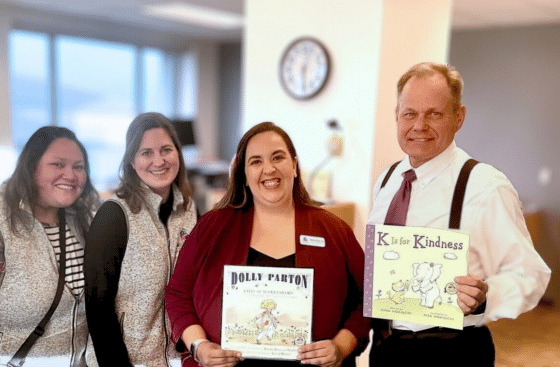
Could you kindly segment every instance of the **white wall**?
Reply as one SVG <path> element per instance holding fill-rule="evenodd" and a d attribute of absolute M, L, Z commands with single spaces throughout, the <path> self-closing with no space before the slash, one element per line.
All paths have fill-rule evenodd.
<path fill-rule="evenodd" d="M 363 226 L 366 213 L 368 209 L 371 183 L 372 147 L 374 128 L 377 73 L 380 49 L 382 5 L 381 1 L 358 1 L 286 0 L 279 2 L 271 0 L 248 0 L 245 7 L 246 15 L 246 25 L 244 43 L 244 102 L 243 131 L 262 121 L 272 121 L 286 130 L 295 143 L 301 169 L 312 170 L 327 154 L 326 145 L 329 131 L 326 126 L 326 120 L 336 118 L 344 130 L 344 149 L 342 157 L 334 159 L 326 168 L 333 170 L 333 196 L 339 201 L 351 201 L 358 205 L 358 216 L 357 227 Z M 295 39 L 304 36 L 312 36 L 324 43 L 330 56 L 332 67 L 326 87 L 313 100 L 299 101 L 290 97 L 283 91 L 278 76 L 279 63 L 286 46 Z"/>
<path fill-rule="evenodd" d="M 333 160 L 326 168 L 333 171 L 333 196 L 338 201 L 351 201 L 357 204 L 355 231 L 360 242 L 364 243 L 365 226 L 371 205 L 372 185 L 383 168 L 403 157 L 395 138 L 395 124 L 396 84 L 400 75 L 415 63 L 422 60 L 446 61 L 452 0 L 398 0 L 384 1 L 340 0 L 336 1 L 310 0 L 246 0 L 246 27 L 244 36 L 243 115 L 242 120 L 243 132 L 261 121 L 272 121 L 285 129 L 294 141 L 302 169 L 312 169 L 325 157 L 328 132 L 325 124 L 328 119 L 337 118 L 344 130 L 344 151 L 342 156 Z M 304 36 L 314 36 L 324 43 L 330 55 L 333 67 L 327 86 L 319 95 L 309 101 L 299 101 L 291 98 L 283 91 L 278 78 L 278 64 L 286 46 L 295 39 Z"/>
<path fill-rule="evenodd" d="M 397 160 L 402 159 L 403 155 L 396 138 L 396 124 L 395 109 L 397 100 L 396 87 L 399 78 L 414 64 L 425 61 L 429 61 L 443 63 L 447 63 L 451 24 L 452 0 L 390 0 L 384 4 L 382 39 L 379 74 L 378 95 L 376 102 L 376 128 L 374 148 L 374 162 L 371 170 L 373 183 L 385 169 Z"/>

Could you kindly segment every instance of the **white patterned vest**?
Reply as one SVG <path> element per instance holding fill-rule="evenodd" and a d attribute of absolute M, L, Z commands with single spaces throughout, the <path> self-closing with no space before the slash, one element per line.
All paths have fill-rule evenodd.
<path fill-rule="evenodd" d="M 6 264 L 4 280 L 0 287 L 0 366 L 4 366 L 11 358 L 46 314 L 55 296 L 58 282 L 58 265 L 52 245 L 40 223 L 29 212 L 28 225 L 30 231 L 20 227 L 22 236 L 17 236 L 12 232 L 7 218 L 3 198 L 5 185 L 0 192 L 0 240 L 3 244 Z M 84 291 L 76 298 L 66 284 L 59 304 L 47 325 L 44 333 L 36 342 L 26 358 L 25 367 L 64 366 L 76 367 L 83 366 L 88 333 L 85 314 Z M 74 218 L 67 214 L 67 222 L 76 238 L 83 244 L 83 235 L 77 231 Z"/>
<path fill-rule="evenodd" d="M 168 219 L 166 228 L 159 220 L 159 211 L 161 197 L 147 189 L 146 200 L 149 206 L 143 206 L 139 213 L 133 214 L 124 200 L 114 196 L 109 199 L 119 204 L 125 213 L 128 231 L 128 239 L 121 269 L 115 306 L 121 325 L 124 341 L 132 364 L 136 366 L 159 367 L 168 366 L 171 359 L 179 359 L 170 338 L 170 328 L 164 305 L 164 292 L 172 274 L 178 255 L 187 234 L 191 232 L 196 223 L 196 211 L 192 199 L 186 211 L 183 207 L 183 197 L 178 188 L 173 185 L 173 209 Z M 88 367 L 97 366 L 91 342 L 88 348 Z"/>

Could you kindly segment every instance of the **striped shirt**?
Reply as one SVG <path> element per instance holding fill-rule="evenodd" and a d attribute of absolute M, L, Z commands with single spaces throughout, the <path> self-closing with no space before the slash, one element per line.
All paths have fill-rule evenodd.
<path fill-rule="evenodd" d="M 85 285 L 83 268 L 84 260 L 84 249 L 83 244 L 80 243 L 72 233 L 68 225 L 66 225 L 66 273 L 65 280 L 75 296 L 80 295 L 83 290 Z M 59 231 L 58 226 L 50 226 L 46 224 L 42 224 L 53 247 L 56 256 L 56 260 L 60 263 L 60 254 Z"/>

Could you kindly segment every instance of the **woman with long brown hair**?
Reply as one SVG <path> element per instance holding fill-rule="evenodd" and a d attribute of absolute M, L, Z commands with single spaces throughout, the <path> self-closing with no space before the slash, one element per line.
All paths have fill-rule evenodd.
<path fill-rule="evenodd" d="M 129 366 L 138 365 L 158 367 L 169 366 L 172 360 L 179 357 L 170 346 L 168 329 L 164 306 L 164 290 L 172 273 L 178 253 L 186 236 L 196 224 L 196 212 L 186 175 L 186 171 L 177 135 L 169 120 L 159 113 L 144 113 L 135 118 L 127 130 L 125 153 L 121 165 L 121 181 L 115 195 L 103 204 L 97 213 L 88 232 L 85 270 L 86 280 L 86 308 L 89 327 L 95 353 L 88 353 L 89 366 Z"/>
<path fill-rule="evenodd" d="M 63 127 L 46 126 L 37 130 L 26 143 L 18 159 L 14 173 L 0 188 L 0 365 L 51 366 L 84 367 L 88 332 L 85 313 L 84 296 L 84 237 L 100 199 L 91 182 L 87 152 L 73 132 Z"/>
<path fill-rule="evenodd" d="M 350 227 L 339 218 L 317 206 L 303 186 L 295 149 L 291 140 L 284 130 L 270 122 L 264 122 L 253 127 L 241 138 L 232 167 L 231 181 L 226 195 L 214 210 L 204 215 L 186 241 L 179 257 L 176 269 L 166 292 L 166 304 L 173 327 L 173 339 L 177 344 L 177 349 L 185 354 L 183 366 L 260 366 L 297 366 L 301 363 L 324 366 L 355 366 L 355 356 L 363 351 L 368 342 L 369 321 L 362 316 L 362 303 L 364 254 Z M 237 351 L 223 350 L 220 345 L 221 337 L 222 294 L 224 265 L 244 265 L 299 268 L 314 268 L 312 335 L 314 341 L 299 348 L 298 361 L 285 361 L 246 359 Z M 310 246 L 303 238 L 312 238 L 322 243 L 318 246 Z M 273 338 L 274 328 L 267 328 L 267 338 Z M 275 322 L 270 316 L 268 322 Z"/>

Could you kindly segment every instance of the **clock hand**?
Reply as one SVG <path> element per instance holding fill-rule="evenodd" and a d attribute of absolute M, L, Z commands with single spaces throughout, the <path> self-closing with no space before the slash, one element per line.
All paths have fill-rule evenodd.
<path fill-rule="evenodd" d="M 305 63 L 301 68 L 301 87 L 302 93 L 305 89 L 305 85 L 307 70 L 307 66 Z"/>

